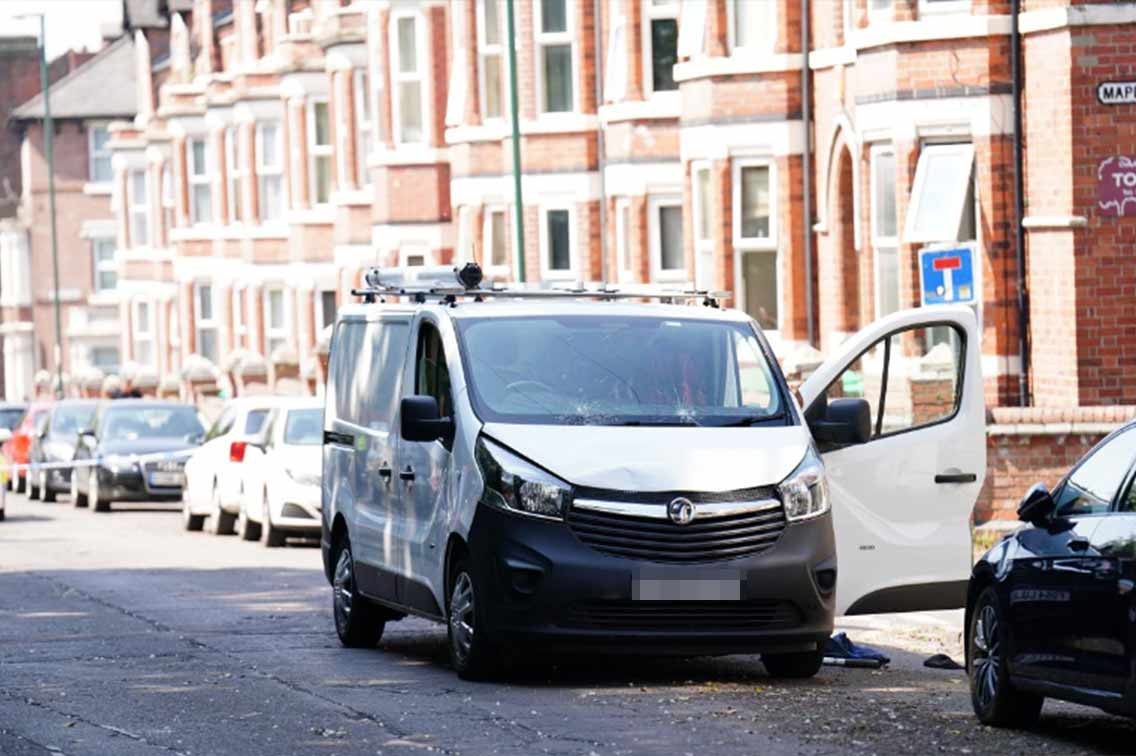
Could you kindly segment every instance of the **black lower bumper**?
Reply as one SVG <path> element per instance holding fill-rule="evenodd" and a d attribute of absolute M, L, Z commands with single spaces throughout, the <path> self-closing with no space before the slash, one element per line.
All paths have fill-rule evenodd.
<path fill-rule="evenodd" d="M 125 470 L 116 472 L 100 467 L 98 472 L 99 498 L 108 501 L 139 502 L 154 501 L 169 502 L 182 500 L 182 486 L 169 486 L 155 487 L 148 485 L 143 473 L 136 470 Z"/>
<path fill-rule="evenodd" d="M 836 554 L 830 516 L 787 526 L 777 544 L 758 554 L 698 565 L 668 565 L 609 555 L 579 541 L 567 524 L 507 514 L 482 505 L 475 516 L 469 542 L 481 586 L 478 594 L 486 609 L 484 620 L 493 636 L 509 643 L 636 653 L 685 655 L 816 650 L 830 636 L 833 626 Z M 726 600 L 636 600 L 636 585 L 646 576 L 667 581 L 701 579 L 708 574 L 736 578 L 735 595 Z"/>

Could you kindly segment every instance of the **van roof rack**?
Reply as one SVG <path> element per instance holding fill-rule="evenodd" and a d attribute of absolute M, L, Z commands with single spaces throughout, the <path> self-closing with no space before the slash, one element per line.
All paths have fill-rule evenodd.
<path fill-rule="evenodd" d="M 483 301 L 488 298 L 538 300 L 591 299 L 603 301 L 654 299 L 670 303 L 681 301 L 700 301 L 704 306 L 719 308 L 721 300 L 732 298 L 731 292 L 696 289 L 675 289 L 637 285 L 626 287 L 615 287 L 605 284 L 590 289 L 580 284 L 571 287 L 531 288 L 503 286 L 481 287 L 483 276 L 480 266 L 474 262 L 467 262 L 463 267 L 435 266 L 415 266 L 391 268 L 371 267 L 364 275 L 364 288 L 352 289 L 351 294 L 362 298 L 365 303 L 384 301 L 386 297 L 410 297 L 416 304 L 435 299 L 447 304 L 456 305 L 458 297 L 468 297 L 475 301 Z"/>

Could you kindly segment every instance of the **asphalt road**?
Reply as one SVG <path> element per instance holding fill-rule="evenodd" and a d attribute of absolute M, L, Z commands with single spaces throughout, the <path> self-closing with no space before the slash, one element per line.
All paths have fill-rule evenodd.
<path fill-rule="evenodd" d="M 479 684 L 460 682 L 447 666 L 443 628 L 413 619 L 390 625 L 378 651 L 341 649 L 332 626 L 329 589 L 319 568 L 319 548 L 299 546 L 270 550 L 232 538 L 181 532 L 180 517 L 171 507 L 122 506 L 108 515 L 73 509 L 67 502 L 44 504 L 9 495 L 7 521 L 0 523 L 0 755 L 9 756 L 55 753 L 130 756 L 137 754 L 392 754 L 434 751 L 457 754 L 659 754 L 1030 753 L 1134 752 L 1136 728 L 1128 721 L 1070 705 L 1048 703 L 1038 732 L 1016 733 L 982 729 L 971 716 L 963 673 L 923 669 L 918 651 L 929 643 L 927 626 L 900 618 L 850 622 L 851 631 L 882 643 L 895 661 L 884 671 L 825 668 L 813 681 L 770 681 L 756 656 L 676 660 L 607 659 L 527 661 L 516 665 L 500 683 Z"/>

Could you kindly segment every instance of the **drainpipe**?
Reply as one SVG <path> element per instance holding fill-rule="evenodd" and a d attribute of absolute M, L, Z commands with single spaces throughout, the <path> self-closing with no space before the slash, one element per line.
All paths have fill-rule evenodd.
<path fill-rule="evenodd" d="M 516 279 L 519 284 L 525 282 L 524 213 L 522 190 L 522 174 L 517 71 L 516 46 L 516 31 L 514 5 L 514 0 L 506 0 L 507 28 L 507 46 L 509 71 L 510 105 L 513 169 L 514 219 L 516 270 Z"/>
<path fill-rule="evenodd" d="M 812 202 L 813 180 L 812 174 L 811 131 L 812 112 L 811 97 L 811 85 L 809 61 L 810 43 L 810 23 L 809 0 L 800 0 L 802 65 L 801 69 L 802 123 L 803 148 L 802 153 L 803 187 L 804 245 L 805 300 L 808 343 L 814 347 L 817 343 L 814 318 L 812 281 L 813 275 L 813 213 Z"/>
<path fill-rule="evenodd" d="M 1021 364 L 1019 375 L 1019 402 L 1022 407 L 1031 405 L 1030 389 L 1029 321 L 1024 230 L 1024 184 L 1021 105 L 1022 101 L 1021 74 L 1021 39 L 1019 27 L 1020 0 L 1011 0 L 1011 64 L 1013 115 L 1013 129 L 1012 133 L 1016 271 L 1017 277 L 1018 341 Z"/>
<path fill-rule="evenodd" d="M 597 168 L 599 176 L 599 237 L 601 257 L 601 283 L 607 284 L 607 225 L 605 171 L 605 131 L 603 125 L 598 123 L 597 127 Z M 603 29 L 601 13 L 601 0 L 593 0 L 595 60 L 595 82 L 597 121 L 598 122 L 598 111 L 603 101 L 602 74 L 604 69 L 603 46 Z"/>

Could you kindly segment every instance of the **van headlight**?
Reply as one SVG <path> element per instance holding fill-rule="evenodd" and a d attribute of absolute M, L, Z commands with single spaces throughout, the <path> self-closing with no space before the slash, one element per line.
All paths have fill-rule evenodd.
<path fill-rule="evenodd" d="M 482 499 L 485 503 L 496 508 L 538 517 L 562 520 L 572 499 L 572 490 L 570 485 L 484 437 L 479 437 L 475 450 L 475 459 L 486 483 Z"/>
<path fill-rule="evenodd" d="M 791 521 L 799 521 L 819 516 L 830 510 L 830 500 L 828 486 L 822 463 L 814 450 L 810 448 L 805 457 L 793 473 L 778 485 L 778 490 L 781 496 L 787 519 Z"/>

